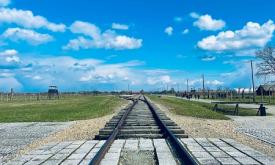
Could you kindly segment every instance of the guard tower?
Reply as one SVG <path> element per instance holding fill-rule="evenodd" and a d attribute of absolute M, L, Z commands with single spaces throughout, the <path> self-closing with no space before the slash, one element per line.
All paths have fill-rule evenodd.
<path fill-rule="evenodd" d="M 57 98 L 59 99 L 59 95 L 58 88 L 57 86 L 49 86 L 48 93 L 48 99 Z"/>

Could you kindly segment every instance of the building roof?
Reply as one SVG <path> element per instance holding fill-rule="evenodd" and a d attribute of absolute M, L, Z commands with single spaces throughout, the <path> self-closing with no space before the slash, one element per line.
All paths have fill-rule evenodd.
<path fill-rule="evenodd" d="M 263 84 L 265 85 L 260 85 L 259 88 L 261 87 L 266 91 L 275 91 L 275 84 Z"/>

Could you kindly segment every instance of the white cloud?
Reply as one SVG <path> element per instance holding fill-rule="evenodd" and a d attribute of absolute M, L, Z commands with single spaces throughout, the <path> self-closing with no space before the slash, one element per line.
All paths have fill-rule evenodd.
<path fill-rule="evenodd" d="M 230 30 L 221 32 L 216 35 L 217 36 L 212 35 L 205 38 L 198 42 L 198 47 L 205 50 L 216 51 L 233 51 L 247 49 L 263 47 L 272 39 L 273 33 L 275 29 L 275 26 L 272 20 L 270 20 L 265 23 L 261 25 L 257 23 L 252 22 L 248 22 L 241 30 L 232 31 Z"/>
<path fill-rule="evenodd" d="M 0 51 L 0 56 L 13 56 L 18 54 L 18 52 L 16 50 L 12 49 L 7 49 L 9 50 L 5 50 L 1 52 Z"/>
<path fill-rule="evenodd" d="M 99 65 L 94 68 L 95 69 L 83 75 L 80 79 L 80 81 L 92 81 L 107 82 L 124 81 L 126 76 L 127 78 L 131 73 L 130 69 L 128 67 L 122 66 L 125 64 L 105 64 L 103 65 Z"/>
<path fill-rule="evenodd" d="M 182 33 L 183 34 L 188 34 L 189 33 L 189 29 L 184 29 Z"/>
<path fill-rule="evenodd" d="M 63 49 L 71 49 L 76 50 L 83 49 L 96 48 L 115 49 L 119 50 L 128 49 L 136 49 L 141 47 L 142 45 L 142 39 L 138 39 L 124 35 L 118 35 L 115 31 L 111 30 L 106 30 L 106 31 L 102 33 L 100 29 L 96 25 L 88 23 L 89 22 L 76 21 L 71 25 L 70 30 L 74 33 L 78 34 L 82 34 L 87 36 L 90 38 L 86 38 L 82 36 L 79 36 L 78 38 L 70 40 L 68 44 L 64 46 L 63 45 Z"/>
<path fill-rule="evenodd" d="M 205 83 L 206 86 L 207 84 L 207 87 L 211 87 L 211 88 L 223 85 L 224 83 L 223 81 L 215 80 L 206 80 Z M 202 84 L 202 79 L 195 79 L 193 80 L 189 80 L 189 85 L 194 87 L 201 88 Z"/>
<path fill-rule="evenodd" d="M 250 73 L 251 73 L 251 69 L 250 62 L 245 60 L 239 60 L 237 61 L 229 61 L 230 64 L 234 65 L 235 68 L 236 69 L 231 72 L 223 73 L 219 76 L 223 79 L 224 83 L 224 86 L 229 86 L 237 88 L 241 87 L 242 88 L 246 88 L 251 87 L 251 74 L 247 74 Z M 258 80 L 258 79 L 256 76 L 255 79 L 256 85 Z M 254 67 L 255 69 L 256 65 L 254 62 Z"/>
<path fill-rule="evenodd" d="M 11 2 L 11 0 L 0 0 L 0 6 L 8 6 Z"/>
<path fill-rule="evenodd" d="M 198 19 L 192 24 L 202 30 L 206 30 L 213 31 L 219 30 L 223 28 L 224 28 L 226 23 L 223 20 L 219 19 L 213 19 L 212 16 L 207 14 L 203 15 L 199 15 L 196 13 L 192 13 L 189 15 L 193 18 Z"/>
<path fill-rule="evenodd" d="M 206 81 L 205 83 L 206 85 L 210 85 L 219 86 L 224 84 L 224 82 L 217 80 L 213 80 L 211 81 Z"/>
<path fill-rule="evenodd" d="M 154 85 L 158 83 L 159 81 L 159 80 L 155 78 L 150 77 L 148 78 L 147 79 L 147 83 L 150 85 Z"/>
<path fill-rule="evenodd" d="M 123 63 L 107 64 L 102 61 L 94 59 L 81 59 L 81 60 L 70 57 L 65 56 L 46 58 L 36 59 L 38 58 L 26 60 L 34 64 L 32 72 L 28 72 L 28 77 L 32 79 L 40 80 L 45 81 L 50 81 L 54 84 L 62 83 L 62 85 L 73 85 L 89 84 L 93 83 L 97 84 L 112 83 L 116 83 L 120 84 L 126 81 L 130 81 L 135 80 L 136 75 L 131 68 L 135 66 L 142 65 L 142 63 L 137 61 L 130 61 Z M 44 75 L 42 79 L 40 75 Z M 64 61 L 61 64 L 60 61 Z M 39 77 L 35 77 L 40 76 L 40 79 Z"/>
<path fill-rule="evenodd" d="M 17 63 L 20 62 L 20 58 L 17 56 L 12 56 L 10 57 L 6 57 L 6 60 L 8 63 L 13 62 Z"/>
<path fill-rule="evenodd" d="M 75 39 L 71 39 L 68 44 L 62 47 L 64 50 L 68 50 L 73 49 L 71 50 L 87 49 L 94 47 L 93 44 L 93 40 L 85 38 L 81 36 Z"/>
<path fill-rule="evenodd" d="M 35 56 L 22 56 L 21 62 L 19 67 L 11 67 L 7 66 L 3 68 L 0 58 L 0 73 L 7 73 L 0 76 L 1 77 L 15 77 L 23 86 L 25 90 L 29 90 L 31 85 L 31 90 L 47 90 L 47 86 L 51 84 L 57 85 L 62 90 L 91 90 L 92 87 L 102 90 L 106 89 L 111 90 L 115 88 L 120 90 L 127 86 L 128 83 L 133 85 L 130 89 L 134 88 L 137 90 L 155 88 L 155 85 L 148 85 L 147 78 L 152 76 L 156 82 L 156 85 L 169 84 L 173 84 L 173 82 L 169 70 L 163 70 L 159 69 L 153 70 L 144 70 L 139 68 L 145 63 L 138 61 L 128 61 L 121 63 L 115 63 L 111 64 L 104 61 L 93 59 L 78 59 L 66 56 L 48 57 L 44 58 Z M 9 74 L 8 73 L 13 73 L 13 75 Z"/>
<path fill-rule="evenodd" d="M 38 75 L 34 76 L 33 75 L 32 79 L 37 80 L 42 80 L 42 77 Z"/>
<path fill-rule="evenodd" d="M 167 32 L 167 35 L 171 36 L 173 33 L 173 27 L 169 26 L 170 27 L 166 27 L 164 31 L 166 34 Z"/>
<path fill-rule="evenodd" d="M 4 66 L 10 66 L 10 63 L 15 64 L 20 62 L 20 58 L 18 56 L 18 52 L 16 50 L 12 49 L 7 49 L 9 50 L 5 50 L 1 52 L 0 53 L 0 64 Z M 1 70 L 1 66 L 0 68 Z"/>
<path fill-rule="evenodd" d="M 8 91 L 12 88 L 16 90 L 18 90 L 22 88 L 22 85 L 16 78 L 12 77 L 3 77 L 5 78 L 0 78 L 0 88 L 5 90 Z"/>
<path fill-rule="evenodd" d="M 124 24 L 114 23 L 112 23 L 112 29 L 123 30 L 128 30 L 129 28 L 129 26 Z"/>
<path fill-rule="evenodd" d="M 0 56 L 0 72 L 2 72 L 1 69 L 16 69 L 21 67 L 21 61 L 19 57 L 17 56 Z"/>
<path fill-rule="evenodd" d="M 169 73 L 169 70 L 163 69 L 153 69 L 151 70 L 144 70 L 145 73 L 151 76 L 161 75 L 165 75 Z"/>
<path fill-rule="evenodd" d="M 168 75 L 161 75 L 163 76 L 159 76 L 151 77 L 147 78 L 147 83 L 150 85 L 163 84 L 167 84 L 172 82 L 171 77 Z"/>
<path fill-rule="evenodd" d="M 99 28 L 95 25 L 87 22 L 77 21 L 75 21 L 70 27 L 71 32 L 77 34 L 83 34 L 87 36 L 91 37 L 95 39 L 99 39 L 101 36 L 101 32 L 100 28 Z"/>
<path fill-rule="evenodd" d="M 171 76 L 166 75 L 165 76 L 161 76 L 160 79 L 163 83 L 170 83 L 172 81 L 170 77 Z"/>
<path fill-rule="evenodd" d="M 0 78 L 4 78 L 13 77 L 15 75 L 13 73 L 7 72 L 4 72 L 0 73 Z"/>
<path fill-rule="evenodd" d="M 25 28 L 33 28 L 35 29 L 42 28 L 50 30 L 54 32 L 63 32 L 66 30 L 66 26 L 63 24 L 57 24 L 50 22 L 44 17 L 38 15 L 36 16 L 31 12 L 33 11 L 24 10 L 20 10 L 13 8 L 14 9 L 4 8 L 0 8 L 0 23 L 15 24 L 16 24 Z"/>
<path fill-rule="evenodd" d="M 90 90 L 122 90 L 127 89 L 127 84 L 131 84 L 130 88 L 138 91 L 139 89 L 150 90 L 161 90 L 164 86 L 175 87 L 178 83 L 182 89 L 185 88 L 186 77 L 183 75 L 188 75 L 184 72 L 175 70 L 157 69 L 150 70 L 142 69 L 144 64 L 142 61 L 128 61 L 121 63 L 115 63 L 111 64 L 101 60 L 93 59 L 77 59 L 72 57 L 66 56 L 39 57 L 35 56 L 22 56 L 20 64 L 12 63 L 8 65 L 7 61 L 3 66 L 0 58 L 0 73 L 6 73 L 4 74 L 0 74 L 0 79 L 9 77 L 10 78 L 22 85 L 23 91 L 27 91 L 31 90 L 36 91 L 46 91 L 49 84 L 50 85 L 57 85 L 61 91 Z M 201 79 L 196 80 L 197 75 L 193 76 L 189 74 L 190 85 L 196 89 L 201 88 L 202 84 Z M 206 76 L 206 82 L 205 80 L 206 87 L 215 87 L 222 84 L 223 82 L 217 79 L 210 80 Z M 6 89 L 7 85 L 4 84 L 3 88 Z M 192 77 L 193 77 L 195 81 L 191 81 Z M 16 88 L 12 84 L 10 87 Z M 6 58 L 11 56 L 2 56 Z"/>
<path fill-rule="evenodd" d="M 203 61 L 213 61 L 217 58 L 214 56 L 205 56 L 200 59 Z"/>
<path fill-rule="evenodd" d="M 182 20 L 182 17 L 174 17 L 174 21 L 177 22 L 182 22 L 183 18 Z"/>
<path fill-rule="evenodd" d="M 199 14 L 195 12 L 192 12 L 188 15 L 190 15 L 190 17 L 197 19 L 201 16 Z"/>
<path fill-rule="evenodd" d="M 188 84 L 191 86 L 198 86 L 202 84 L 202 80 L 200 79 L 191 79 L 193 80 L 189 80 Z"/>
<path fill-rule="evenodd" d="M 17 28 L 10 28 L 6 30 L 2 35 L 3 38 L 8 39 L 15 42 L 21 41 L 25 41 L 29 43 L 30 44 L 34 45 L 38 45 L 49 42 L 53 40 L 53 38 L 52 36 L 47 34 L 43 34 L 36 32 L 32 30 Z"/>

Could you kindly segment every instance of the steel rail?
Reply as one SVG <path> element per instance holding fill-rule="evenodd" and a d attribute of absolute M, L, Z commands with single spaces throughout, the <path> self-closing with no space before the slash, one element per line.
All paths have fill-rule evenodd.
<path fill-rule="evenodd" d="M 116 138 L 125 120 L 130 112 L 139 100 L 140 96 L 138 98 L 133 100 L 133 104 L 129 107 L 120 119 L 118 123 L 112 133 L 108 138 L 104 144 L 94 157 L 89 163 L 89 165 L 99 165 L 101 161 L 104 157 L 105 155 L 108 151 L 110 147 Z"/>
<path fill-rule="evenodd" d="M 171 131 L 161 119 L 157 112 L 155 110 L 151 103 L 148 100 L 144 95 L 145 102 L 147 103 L 147 104 L 153 115 L 161 130 L 165 132 L 164 133 L 165 136 L 168 140 L 175 153 L 177 154 L 181 164 L 192 165 L 199 165 L 199 164 L 183 146 Z"/>

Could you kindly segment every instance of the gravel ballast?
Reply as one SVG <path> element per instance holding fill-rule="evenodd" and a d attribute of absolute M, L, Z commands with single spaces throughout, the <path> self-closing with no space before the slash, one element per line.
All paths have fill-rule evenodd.
<path fill-rule="evenodd" d="M 263 152 L 272 157 L 275 158 L 275 150 L 274 146 L 271 145 L 236 131 L 238 127 L 237 123 L 233 123 L 235 122 L 231 120 L 220 120 L 204 119 L 192 117 L 177 115 L 169 111 L 169 108 L 154 102 L 155 105 L 159 108 L 166 113 L 166 115 L 179 125 L 181 128 L 185 130 L 187 134 L 191 137 L 198 138 L 198 137 L 211 138 L 231 138 L 241 143 Z"/>

